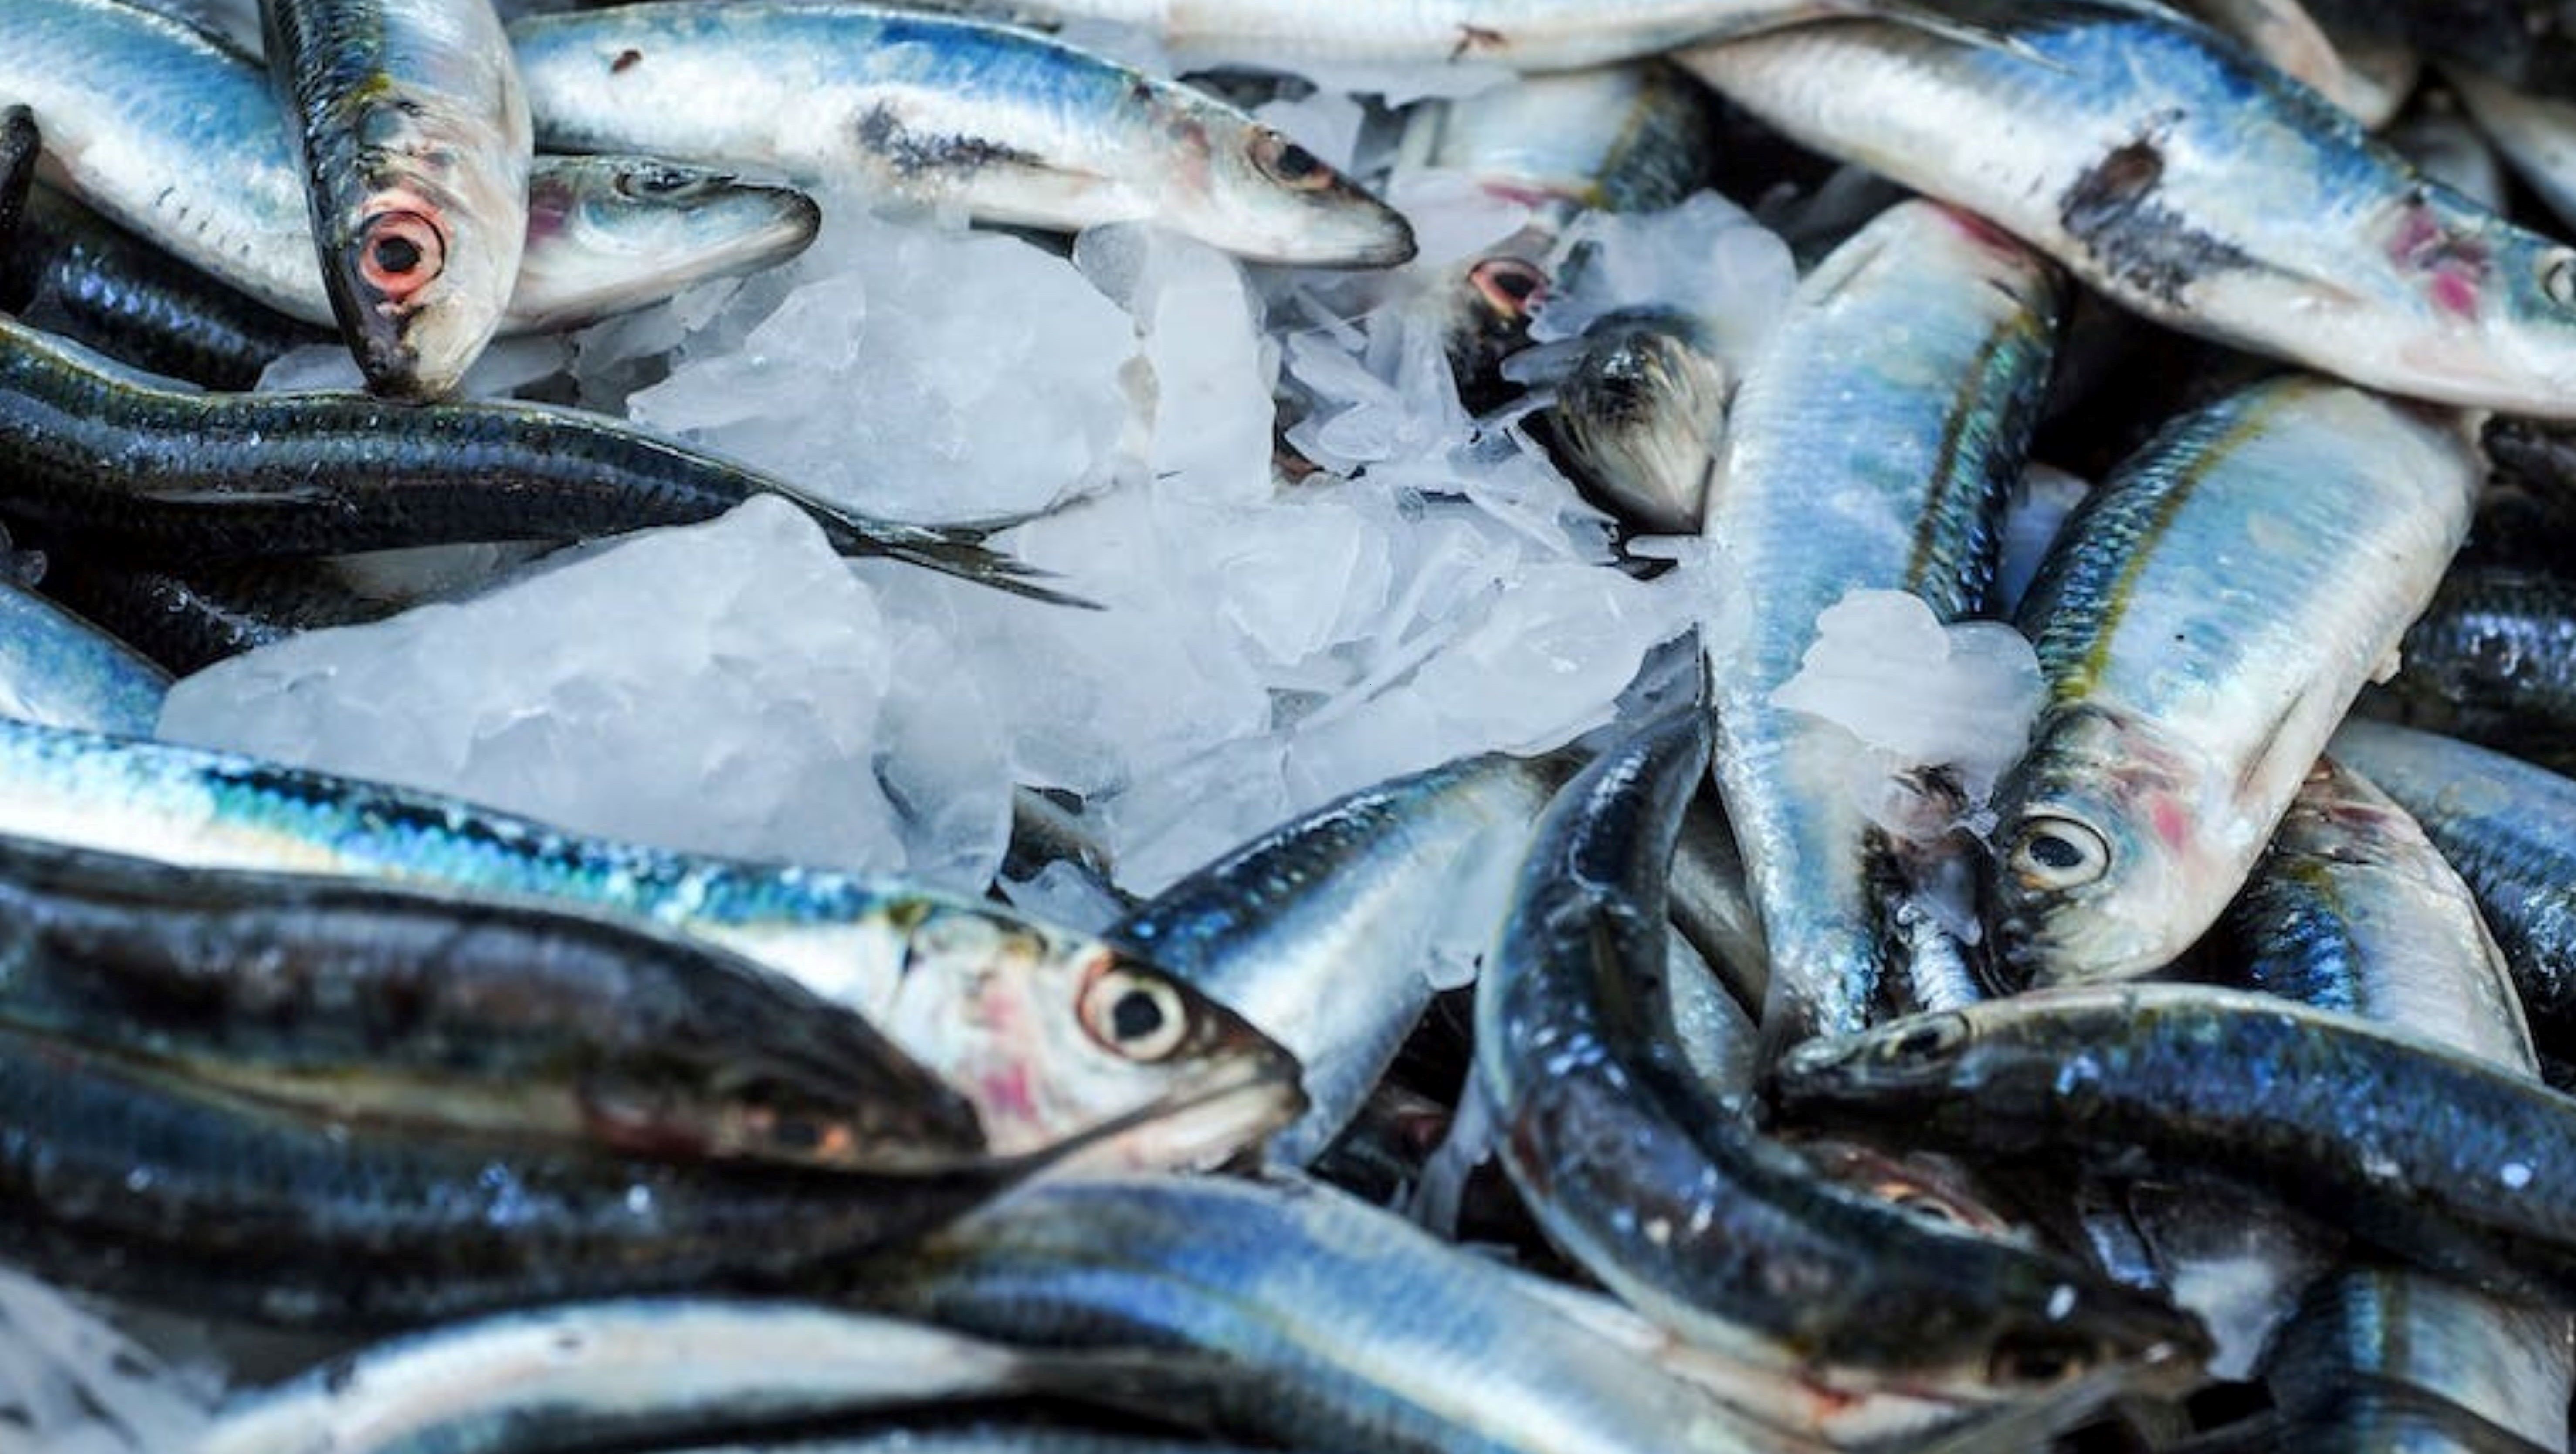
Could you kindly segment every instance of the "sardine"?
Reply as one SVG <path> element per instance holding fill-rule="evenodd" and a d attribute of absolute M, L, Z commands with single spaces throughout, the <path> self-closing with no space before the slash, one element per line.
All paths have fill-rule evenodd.
<path fill-rule="evenodd" d="M 807 512 L 842 554 L 881 554 L 1038 598 L 1066 599 L 1032 582 L 1027 569 L 979 544 L 979 532 L 891 523 L 815 499 L 764 476 L 590 413 L 532 405 L 456 403 L 394 409 L 361 394 L 205 394 L 179 391 L 11 320 L 0 319 L 0 510 L 67 536 L 123 541 L 142 553 L 200 561 L 317 554 L 487 540 L 578 539 L 621 530 L 708 520 L 757 493 L 782 494 Z"/>
<path fill-rule="evenodd" d="M 2397 673 L 2367 700 L 2378 713 L 2514 754 L 2558 770 L 2576 763 L 2576 583 L 2533 569 L 2473 568 L 2452 571 L 2425 612 L 2406 633 Z"/>
<path fill-rule="evenodd" d="M 1315 1447 L 1371 1449 L 1396 1454 L 1635 1451 L 1640 1454 L 1788 1453 L 1817 1446 L 1733 1415 L 1703 1389 L 1564 1316 L 1504 1268 L 1439 1241 L 1403 1219 L 1314 1183 L 1254 1184 L 1230 1179 L 1162 1177 L 1040 1182 L 919 1244 L 861 1264 L 850 1292 L 861 1304 L 916 1315 L 999 1340 L 1055 1346 L 1124 1346 L 1198 1351 L 1231 1359 L 1253 1381 L 1214 1409 L 1222 1433 Z"/>
<path fill-rule="evenodd" d="M 2329 750 L 2407 808 L 2471 888 L 2514 976 L 2522 1005 L 2544 1045 L 2561 1044 L 2576 1019 L 2576 782 L 2496 752 L 2394 725 L 2354 719 L 2337 731 Z"/>
<path fill-rule="evenodd" d="M 378 621 L 402 609 L 402 603 L 372 599 L 350 590 L 328 564 L 301 560 L 262 560 L 234 566 L 208 566 L 180 573 L 165 569 L 112 563 L 95 550 L 49 551 L 43 584 L 46 595 L 93 619 L 169 673 L 183 675 L 305 630 Z M 157 708 L 132 726 L 60 722 L 128 736 L 151 736 L 158 717 Z"/>
<path fill-rule="evenodd" d="M 1442 272 L 1424 306 L 1437 321 L 1463 402 L 1478 410 L 1501 405 L 1516 391 L 1500 375 L 1502 360 L 1529 345 L 1529 326 L 1553 282 L 1548 269 L 1566 228 L 1585 209 L 1639 214 L 1678 206 L 1712 179 L 1715 102 L 1697 82 L 1659 61 L 1536 76 L 1469 96 L 1427 100 L 1407 110 L 1393 185 L 1427 172 L 1461 174 L 1489 196 L 1527 208 L 1528 218 L 1517 230 Z"/>
<path fill-rule="evenodd" d="M 1017 1351 L 924 1325 L 794 1303 L 642 1299 L 548 1307 L 424 1331 L 344 1355 L 282 1386 L 235 1396 L 191 1454 L 511 1454 L 648 1440 L 657 1448 L 887 1410 L 1052 1391 L 1077 1396 L 1104 1371 L 1099 1359 Z"/>
<path fill-rule="evenodd" d="M 1710 748 L 1706 712 L 1689 708 L 1641 731 L 1575 778 L 1545 815 L 1477 991 L 1475 1091 L 1498 1121 L 1501 1160 L 1552 1241 L 1629 1303 L 1697 1345 L 1833 1387 L 1993 1401 L 2028 1400 L 2105 1369 L 2127 1369 L 2148 1384 L 2188 1372 L 2201 1338 L 2191 1321 L 2026 1245 L 1874 1200 L 1827 1179 L 1793 1150 L 1762 1138 L 1693 1073 L 1672 1041 L 1662 881 L 1683 810 Z"/>
<path fill-rule="evenodd" d="M 363 1330 L 566 1298 L 781 1287 L 868 1246 L 917 1234 L 986 1200 L 1040 1168 L 1044 1158 L 993 1158 L 920 1174 L 892 1174 L 746 1161 L 674 1160 L 516 1136 L 356 1133 L 213 1091 L 147 1064 L 0 1027 L 0 1112 L 12 1130 L 0 1148 L 0 1253 L 69 1284 L 271 1325 Z"/>
<path fill-rule="evenodd" d="M 2255 387 L 2176 422 L 2082 504 L 2021 606 L 2018 621 L 2035 644 L 2050 694 L 2028 753 L 1998 787 L 1989 914 L 2004 969 L 2042 982 L 2129 977 L 2162 969 L 2214 922 L 2245 877 L 2341 717 L 2369 678 L 2384 667 L 2462 539 L 2484 471 L 2465 421 L 2296 375 Z"/>
<path fill-rule="evenodd" d="M 0 1024 L 139 1063 L 197 1086 L 370 1135 L 457 1131 L 585 1143 L 647 1155 L 909 1170 L 975 1161 L 985 1148 L 972 1108 L 858 1017 L 777 973 L 639 921 L 324 877 L 186 868 L 8 837 L 0 841 Z"/>
<path fill-rule="evenodd" d="M 1188 1101 L 1204 1108 L 1195 1123 L 1162 1121 L 1104 1149 L 1142 1167 L 1219 1159 L 1299 1113 L 1293 1061 L 1267 1039 L 1192 989 L 1088 936 L 1060 933 L 987 903 L 839 873 L 690 855 L 574 835 L 438 795 L 348 780 L 233 755 L 0 723 L 0 831 L 191 867 L 342 875 L 585 906 L 640 917 L 732 950 L 858 1012 L 972 1101 L 996 1153 L 1021 1154 L 1150 1105 Z"/>
<path fill-rule="evenodd" d="M 169 673 L 88 622 L 0 574 L 0 714 L 48 726 L 139 736 L 152 732 L 171 681 Z"/>
<path fill-rule="evenodd" d="M 2468 68 L 2446 69 L 2445 76 L 2478 127 L 2494 143 L 2514 171 L 2564 225 L 2576 226 L 2576 100 L 2534 97 Z"/>
<path fill-rule="evenodd" d="M 1320 0 L 1013 0 L 1036 16 L 1106 20 L 1146 30 L 1176 53 L 1240 61 L 1341 61 L 1377 65 L 1494 64 L 1526 71 L 1568 70 L 1644 57 L 1685 44 L 1842 18 L 1884 17 L 1940 34 L 1982 38 L 1975 25 L 1954 16 L 1955 7 L 1902 0 L 1399 0 L 1354 7 Z"/>
<path fill-rule="evenodd" d="M 2427 57 L 2474 69 L 2539 95 L 2576 97 L 2576 24 L 2554 0 L 2305 0 L 2309 10 L 2348 54 L 2359 46 L 2420 51 Z"/>
<path fill-rule="evenodd" d="M 2389 129 L 2386 136 L 2389 145 L 2406 157 L 2427 179 L 2451 188 L 2480 205 L 2501 214 L 2509 208 L 2505 164 L 2480 128 L 2460 113 L 2456 102 L 2437 109 L 2429 107 L 2416 116 Z"/>
<path fill-rule="evenodd" d="M 2289 77 L 2304 84 L 2358 117 L 2367 101 L 2356 93 L 2341 57 L 2326 34 L 2298 0 L 2182 0 L 2176 7 L 2241 42 L 2248 50 Z M 2365 119 L 2363 124 L 2375 128 L 2379 122 Z"/>
<path fill-rule="evenodd" d="M 2057 259 L 2112 299 L 2161 323 L 2401 395 L 2548 417 L 2576 415 L 2576 249 L 2518 228 L 2421 177 L 2341 111 L 2199 26 L 2145 0 L 1978 0 L 1952 8 L 2009 34 L 2015 47 L 1964 46 L 1887 24 L 1821 26 L 1682 53 L 1689 69 L 1794 139 L 1982 215 Z"/>
<path fill-rule="evenodd" d="M 2267 1372 L 2279 1420 L 2300 1433 L 2294 1447 L 2374 1453 L 2431 1447 L 2490 1448 L 2526 1441 L 2529 1450 L 2567 1450 L 2571 1363 L 2576 1363 L 2566 1311 L 2510 1303 L 2419 1273 L 2369 1266 L 2341 1273 L 2313 1285 L 2275 1341 Z M 2390 1431 L 2412 1427 L 2451 1430 L 2449 1439 L 2395 1438 Z M 2480 1436 L 2481 1424 L 2497 1432 L 2491 1441 Z"/>
<path fill-rule="evenodd" d="M 652 304 L 702 281 L 760 271 L 793 258 L 811 244 L 820 229 L 821 210 L 812 198 L 791 188 L 752 184 L 725 172 L 648 157 L 592 156 L 541 159 L 529 182 L 527 238 L 504 326 L 510 332 L 562 331 Z"/>
<path fill-rule="evenodd" d="M 275 96 L 259 63 L 196 28 L 121 0 L 15 0 L 0 9 L 0 92 L 33 106 L 57 179 L 105 217 L 270 308 L 308 324 L 331 326 L 336 315 L 317 260 L 311 216 Z M 711 237 L 712 217 L 692 233 L 702 258 L 639 252 L 621 231 L 604 235 L 595 227 L 536 228 L 524 238 L 522 263 L 509 276 L 535 286 L 525 298 L 514 280 L 504 333 L 559 326 L 572 316 L 565 294 L 612 297 L 616 312 L 657 302 L 685 282 L 740 269 L 742 237 L 780 238 L 779 212 L 802 210 L 770 188 L 722 213 L 741 234 Z M 608 197 L 598 163 L 540 160 L 526 181 L 537 221 L 555 193 L 631 208 L 626 225 L 673 242 L 676 229 L 657 224 L 669 208 L 701 205 L 694 191 L 663 198 L 630 186 Z M 652 178 L 656 163 L 635 162 L 627 180 Z"/>
<path fill-rule="evenodd" d="M 1716 774 L 1761 913 L 1772 966 L 1766 1029 L 1776 1036 L 1860 1027 L 1874 996 L 1882 957 L 1869 876 L 1871 831 L 1851 793 L 1840 730 L 1773 705 L 1771 695 L 1798 671 L 1821 614 L 1856 588 L 1913 591 L 1946 621 L 1972 612 L 1992 575 L 1998 524 L 2045 387 L 2063 285 L 2050 265 L 1974 219 L 1928 203 L 1906 203 L 1882 216 L 1805 279 L 1778 331 L 1741 386 L 1730 419 L 1720 489 L 1703 531 L 1731 564 L 1738 590 L 1759 609 L 1739 644 L 1712 643 L 1718 740 Z"/>
<path fill-rule="evenodd" d="M 1733 379 L 1700 327 L 1691 319 L 1662 312 L 1605 319 L 1591 329 L 1559 388 L 1549 419 L 1562 461 L 1593 495 L 1631 525 L 1648 533 L 1689 533 L 1701 527 L 1714 479 Z"/>
<path fill-rule="evenodd" d="M 1436 958 L 1480 939 L 1503 910 L 1513 869 L 1561 771 L 1546 763 L 1486 753 L 1361 790 L 1278 827 L 1180 881 L 1103 932 L 1103 936 L 1241 1015 L 1296 1056 L 1311 1109 L 1271 1145 L 1273 1157 L 1301 1166 L 1325 1149 L 1375 1087 L 1447 974 Z"/>
<path fill-rule="evenodd" d="M 261 0 L 263 34 L 271 77 L 289 112 L 323 278 L 337 321 L 372 391 L 404 398 L 436 398 L 449 393 L 498 328 L 515 285 L 528 229 L 532 130 L 508 41 L 489 0 Z"/>
<path fill-rule="evenodd" d="M 2490 1063 L 2350 1015 L 2309 1008 L 2275 996 L 2194 985 L 2083 985 L 2029 993 L 1792 1048 L 1775 1067 L 1771 1086 L 1782 1117 L 1798 1123 L 1897 1135 L 1905 1145 L 2133 1168 L 2160 1164 L 2189 1167 L 2249 1184 L 2420 1267 L 2511 1298 L 2568 1302 L 2576 1273 L 2576 1101 Z"/>
<path fill-rule="evenodd" d="M 771 0 L 669 0 L 581 14 L 527 18 L 510 28 L 542 145 L 554 150 L 643 152 L 689 160 L 767 165 L 800 180 L 862 184 L 884 197 L 960 206 L 980 220 L 1070 230 L 1114 221 L 1153 220 L 1253 260 L 1321 266 L 1390 266 L 1412 256 L 1414 243 L 1405 221 L 1296 143 L 1213 98 L 1030 33 L 979 21 L 845 3 L 775 3 Z"/>

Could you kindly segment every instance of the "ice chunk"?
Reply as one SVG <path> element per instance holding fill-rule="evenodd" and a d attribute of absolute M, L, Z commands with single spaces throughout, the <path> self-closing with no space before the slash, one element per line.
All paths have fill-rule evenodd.
<path fill-rule="evenodd" d="M 1126 914 L 1129 905 L 1115 895 L 1095 874 L 1076 863 L 1060 860 L 1047 864 L 1025 882 L 1004 877 L 996 885 L 1015 908 L 1044 921 L 1067 929 L 1097 933 Z"/>
<path fill-rule="evenodd" d="M 707 525 L 642 533 L 515 581 L 462 605 L 429 605 L 369 626 L 313 632 L 217 665 L 177 685 L 161 719 L 164 736 L 458 794 L 587 831 L 700 850 L 878 871 L 921 870 L 955 886 L 980 890 L 997 862 L 1008 819 L 1008 779 L 916 709 L 895 671 L 945 672 L 945 644 L 907 639 L 798 509 L 764 496 Z M 972 837 L 987 845 L 971 864 L 956 845 Z M 952 820 L 989 815 L 973 834 Z M 901 762 L 879 760 L 900 744 Z"/>
<path fill-rule="evenodd" d="M 1666 308 L 1702 321 L 1720 357 L 1741 370 L 1783 313 L 1798 277 L 1788 245 L 1723 196 L 1704 190 L 1673 209 L 1637 214 L 1590 212 L 1577 219 L 1559 242 L 1552 272 L 1558 281 L 1541 298 L 1530 329 L 1534 341 L 1547 342 L 1577 337 L 1602 315 L 1623 309 Z"/>
<path fill-rule="evenodd" d="M 1074 261 L 1095 286 L 1129 310 L 1142 343 L 1146 378 L 1142 411 L 1148 470 L 1180 495 L 1199 500 L 1262 501 L 1271 495 L 1277 356 L 1261 332 L 1261 308 L 1246 289 L 1240 265 L 1214 249 L 1169 231 L 1140 224 L 1120 224 L 1090 230 L 1077 239 Z"/>
<path fill-rule="evenodd" d="M 1489 188 L 1464 171 L 1423 168 L 1398 171 L 1387 188 L 1386 201 L 1404 214 L 1413 227 L 1417 249 L 1415 267 L 1426 270 L 1473 257 L 1521 232 L 1534 215 L 1529 204 Z"/>
<path fill-rule="evenodd" d="M 627 397 L 635 421 L 778 474 L 824 498 L 895 519 L 985 519 L 1029 514 L 1108 485 L 1126 406 L 1120 371 L 1136 350 L 1128 319 L 1065 260 L 1017 237 L 873 216 L 849 198 L 826 198 L 826 225 L 815 246 L 786 269 L 785 286 L 744 287 L 679 344 L 668 377 Z M 651 321 L 630 325 L 627 347 L 663 341 Z M 594 355 L 585 369 L 605 374 L 618 360 Z"/>
<path fill-rule="evenodd" d="M 1824 612 L 1797 674 L 1772 693 L 1773 705 L 1835 722 L 1876 753 L 1892 777 L 1938 767 L 1952 771 L 1969 806 L 1983 805 L 1997 778 L 2021 755 L 2046 692 L 2031 645 L 2008 625 L 1986 621 L 1944 626 L 1921 599 L 1904 592 L 1857 589 Z"/>

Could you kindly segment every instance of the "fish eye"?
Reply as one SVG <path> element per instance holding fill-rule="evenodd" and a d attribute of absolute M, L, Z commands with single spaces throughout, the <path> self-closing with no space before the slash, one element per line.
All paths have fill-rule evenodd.
<path fill-rule="evenodd" d="M 2561 306 L 2576 307 L 2576 253 L 2561 251 L 2553 252 L 2543 264 L 2540 281 L 2544 293 L 2550 301 Z"/>
<path fill-rule="evenodd" d="M 1972 1036 L 1970 1024 L 1964 1016 L 1953 1012 L 1929 1017 L 1879 1041 L 1879 1058 L 1885 1061 L 1906 1063 L 1923 1061 L 1946 1055 L 1964 1046 Z"/>
<path fill-rule="evenodd" d="M 1527 316 L 1546 283 L 1546 274 L 1535 265 L 1517 258 L 1499 257 L 1480 262 L 1468 273 L 1470 286 L 1499 317 L 1517 320 Z"/>
<path fill-rule="evenodd" d="M 1312 153 L 1279 133 L 1265 130 L 1254 137 L 1248 148 L 1248 153 L 1255 166 L 1267 177 L 1290 188 L 1303 191 L 1318 191 L 1330 186 L 1334 178 L 1334 172 Z"/>
<path fill-rule="evenodd" d="M 2024 885 L 2035 889 L 2059 891 L 2085 886 L 2104 877 L 2110 869 L 2110 849 L 2100 832 L 2074 819 L 2044 815 L 2026 820 L 2016 836 L 2009 857 L 2009 866 Z"/>
<path fill-rule="evenodd" d="M 1102 1046 L 1131 1060 L 1150 1064 L 1166 1058 L 1178 1050 L 1190 1032 L 1188 1013 L 1179 991 L 1172 983 L 1150 974 L 1114 965 L 1096 974 L 1082 990 L 1077 1010 L 1084 1028 Z"/>
<path fill-rule="evenodd" d="M 401 303 L 431 284 L 443 269 L 446 248 L 443 236 L 430 220 L 415 212 L 402 211 L 383 213 L 367 222 L 359 254 L 359 269 L 364 282 L 391 302 Z"/>
<path fill-rule="evenodd" d="M 1987 1378 L 1997 1387 L 2030 1390 L 2054 1388 L 2083 1373 L 2090 1364 L 2090 1349 L 2063 1337 L 2033 1332 L 2017 1332 L 2005 1335 L 1992 1348 Z"/>

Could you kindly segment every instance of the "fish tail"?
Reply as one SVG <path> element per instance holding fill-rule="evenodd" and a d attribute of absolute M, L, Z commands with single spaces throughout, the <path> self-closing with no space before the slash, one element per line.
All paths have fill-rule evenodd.
<path fill-rule="evenodd" d="M 912 564 L 1032 600 L 1090 610 L 1102 609 L 1098 603 L 1045 584 L 1057 576 L 986 545 L 985 538 L 995 527 L 983 525 L 927 526 L 884 520 L 790 491 L 777 491 L 817 520 L 835 550 L 845 556 L 878 556 Z"/>

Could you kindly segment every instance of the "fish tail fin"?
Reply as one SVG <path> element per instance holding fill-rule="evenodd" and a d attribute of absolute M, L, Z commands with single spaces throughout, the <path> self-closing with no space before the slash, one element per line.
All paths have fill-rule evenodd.
<path fill-rule="evenodd" d="M 996 527 L 983 525 L 924 526 L 885 520 L 796 493 L 780 491 L 820 523 L 835 550 L 845 556 L 879 556 L 919 566 L 1033 600 L 1088 610 L 1102 609 L 1097 603 L 1046 584 L 1056 576 L 986 545 L 985 538 Z"/>

